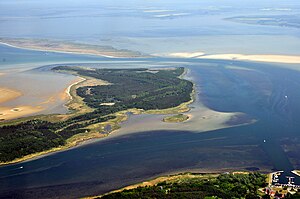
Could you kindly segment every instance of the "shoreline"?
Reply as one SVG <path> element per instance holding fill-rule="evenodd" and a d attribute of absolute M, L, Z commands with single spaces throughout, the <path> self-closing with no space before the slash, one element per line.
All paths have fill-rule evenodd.
<path fill-rule="evenodd" d="M 98 199 L 106 195 L 108 195 L 114 193 L 122 192 L 122 191 L 135 189 L 139 187 L 155 186 L 160 183 L 167 182 L 179 181 L 189 179 L 204 178 L 217 177 L 222 174 L 226 173 L 227 174 L 247 174 L 254 173 L 251 171 L 244 171 L 237 169 L 233 169 L 226 171 L 225 170 L 227 169 L 217 170 L 201 169 L 203 170 L 193 171 L 189 170 L 167 173 L 160 174 L 144 180 L 140 182 L 125 186 L 118 189 L 113 190 L 103 194 L 99 195 L 83 197 L 83 199 Z M 263 173 L 267 176 L 266 180 L 268 180 L 268 175 L 272 174 L 270 173 Z"/>
<path fill-rule="evenodd" d="M 102 123 L 94 124 L 104 127 L 110 124 L 112 129 L 108 134 L 101 134 L 98 132 L 92 132 L 80 134 L 75 135 L 67 140 L 65 145 L 40 152 L 32 154 L 27 155 L 21 158 L 16 159 L 12 161 L 6 162 L 0 162 L 0 166 L 15 164 L 34 160 L 57 153 L 65 151 L 81 146 L 88 144 L 94 141 L 98 141 L 113 134 L 115 134 L 120 127 L 121 122 L 128 120 L 127 112 L 131 112 L 134 114 L 164 114 L 162 115 L 171 114 L 182 113 L 190 111 L 189 105 L 194 102 L 196 93 L 194 85 L 193 89 L 190 95 L 192 100 L 180 104 L 180 105 L 166 109 L 149 110 L 145 111 L 140 109 L 130 109 L 122 111 L 117 112 L 113 114 L 117 118 Z M 83 103 L 82 101 L 78 102 L 77 98 L 81 98 L 76 94 L 76 89 L 81 86 L 90 79 L 79 76 L 77 76 L 83 79 L 70 85 L 66 90 L 73 98 L 66 103 L 65 104 L 66 107 L 73 109 L 72 105 L 75 103 Z M 75 113 L 66 114 L 60 115 L 54 115 L 51 117 L 56 117 L 56 119 L 71 117 L 79 113 L 79 115 L 81 110 L 75 108 Z M 185 68 L 184 72 L 177 78 L 183 78 L 182 75 L 186 75 L 187 69 Z M 88 111 L 92 110 L 90 107 L 90 110 L 83 110 Z M 85 106 L 85 104 L 80 104 Z"/>
<path fill-rule="evenodd" d="M 64 105 L 64 106 L 73 100 L 73 96 L 71 94 L 71 89 L 72 87 L 77 85 L 84 81 L 88 80 L 87 79 L 79 76 L 77 76 L 79 79 L 70 85 L 69 85 L 65 91 L 65 92 L 67 95 L 69 99 L 68 100 Z"/>

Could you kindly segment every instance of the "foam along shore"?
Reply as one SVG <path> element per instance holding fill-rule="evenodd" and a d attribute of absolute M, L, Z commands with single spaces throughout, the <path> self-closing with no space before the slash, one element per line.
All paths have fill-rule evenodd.
<path fill-rule="evenodd" d="M 215 59 L 234 60 L 251 61 L 266 62 L 279 63 L 296 64 L 300 63 L 300 54 L 299 56 L 297 55 L 254 55 L 234 54 L 215 54 L 213 55 L 207 55 L 199 56 L 196 58 L 209 59 Z"/>
<path fill-rule="evenodd" d="M 142 53 L 126 50 L 119 50 L 112 47 L 106 46 L 95 45 L 78 43 L 67 42 L 51 40 L 43 39 L 12 39 L 0 38 L 0 44 L 5 45 L 11 47 L 30 50 L 45 51 L 49 52 L 64 53 L 80 54 L 89 55 L 93 55 L 111 58 L 122 58 L 145 57 L 149 57 L 141 54 Z"/>

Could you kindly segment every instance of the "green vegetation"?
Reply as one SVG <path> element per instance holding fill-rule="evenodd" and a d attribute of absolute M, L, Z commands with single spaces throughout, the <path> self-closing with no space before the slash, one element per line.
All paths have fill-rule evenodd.
<path fill-rule="evenodd" d="M 184 114 L 176 114 L 178 115 L 168 116 L 163 119 L 164 122 L 176 123 L 177 122 L 183 122 L 189 119 L 189 116 L 188 116 Z"/>
<path fill-rule="evenodd" d="M 81 97 L 84 103 L 90 108 L 89 111 L 84 111 L 69 115 L 63 119 L 48 119 L 43 120 L 41 116 L 28 120 L 22 120 L 18 123 L 10 123 L 0 126 L 0 162 L 9 162 L 28 155 L 63 146 L 79 134 L 84 135 L 93 130 L 98 134 L 107 134 L 111 126 L 107 128 L 104 127 L 95 129 L 98 124 L 108 123 L 110 121 L 117 122 L 124 119 L 119 113 L 129 110 L 141 110 L 164 109 L 175 107 L 183 103 L 191 100 L 191 94 L 193 90 L 193 84 L 189 81 L 178 78 L 184 71 L 184 67 L 171 70 L 157 70 L 153 71 L 146 69 L 87 69 L 76 67 L 59 66 L 53 69 L 55 71 L 63 71 L 89 78 L 100 79 L 109 82 L 109 85 L 98 86 L 98 85 L 78 87 L 74 93 Z M 109 106 L 104 104 L 110 104 Z"/>
<path fill-rule="evenodd" d="M 240 198 L 253 199 L 260 198 L 259 196 L 258 189 L 266 186 L 266 176 L 262 174 L 256 173 L 251 173 L 249 174 L 223 174 L 216 176 L 206 176 L 199 175 L 199 177 L 193 175 L 189 177 L 185 176 L 184 178 L 177 178 L 174 180 L 165 180 L 158 183 L 152 186 L 137 187 L 137 188 L 125 190 L 118 192 L 111 193 L 100 197 L 104 199 L 125 198 L 131 199 L 138 198 L 173 198 L 221 198 L 225 199 Z"/>

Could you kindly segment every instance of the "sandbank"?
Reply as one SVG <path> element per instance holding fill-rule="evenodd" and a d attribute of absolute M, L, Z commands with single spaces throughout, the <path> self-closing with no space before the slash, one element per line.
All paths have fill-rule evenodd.
<path fill-rule="evenodd" d="M 14 119 L 23 117 L 31 115 L 35 113 L 37 113 L 45 109 L 41 106 L 18 106 L 16 107 L 0 107 L 0 121 L 2 121 Z"/>
<path fill-rule="evenodd" d="M 186 121 L 181 123 L 167 123 L 162 121 L 166 115 L 146 114 L 134 115 L 130 117 L 128 121 L 124 122 L 120 129 L 116 130 L 117 131 L 111 135 L 116 136 L 135 133 L 150 131 L 162 131 L 166 130 L 181 131 L 187 131 L 200 133 L 203 132 L 231 127 L 237 125 L 231 125 L 225 124 L 232 118 L 238 116 L 243 113 L 232 113 L 218 112 L 205 107 L 198 104 L 193 104 L 194 108 L 186 114 L 190 119 Z"/>
<path fill-rule="evenodd" d="M 8 88 L 0 87 L 0 104 L 11 100 L 21 96 L 23 94 L 19 91 Z"/>
<path fill-rule="evenodd" d="M 203 52 L 174 52 L 176 53 L 172 53 L 156 54 L 153 55 L 157 56 L 162 56 L 171 57 L 186 58 L 194 58 L 196 57 L 205 55 L 205 53 Z"/>
<path fill-rule="evenodd" d="M 266 62 L 279 63 L 296 64 L 300 63 L 300 55 L 267 55 L 269 54 L 263 55 L 253 55 L 235 54 L 216 54 L 212 55 L 207 55 L 199 56 L 196 58 L 209 59 L 215 59 L 234 60 L 251 61 Z"/>
<path fill-rule="evenodd" d="M 157 56 L 171 57 L 184 58 L 190 58 L 209 59 L 213 59 L 234 60 L 249 61 L 266 62 L 279 63 L 296 64 L 300 63 L 300 55 L 289 55 L 269 54 L 251 54 L 253 55 L 247 54 L 207 54 L 204 52 L 174 52 L 176 53 L 172 53 L 154 54 Z"/>

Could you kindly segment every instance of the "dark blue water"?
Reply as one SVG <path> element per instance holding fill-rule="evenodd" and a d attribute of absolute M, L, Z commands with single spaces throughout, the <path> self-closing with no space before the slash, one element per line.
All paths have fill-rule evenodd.
<path fill-rule="evenodd" d="M 5 197 L 45 198 L 50 197 L 62 197 L 69 198 L 99 194 L 166 173 L 194 170 L 205 171 L 224 171 L 240 169 L 247 170 L 259 170 L 263 171 L 282 170 L 288 172 L 299 166 L 295 163 L 291 164 L 291 156 L 282 149 L 283 140 L 294 140 L 299 137 L 300 121 L 299 115 L 300 111 L 300 93 L 299 89 L 300 81 L 300 73 L 292 70 L 280 68 L 265 64 L 219 61 L 207 61 L 209 65 L 203 64 L 205 61 L 194 61 L 190 67 L 197 86 L 201 91 L 200 98 L 207 106 L 215 110 L 229 112 L 242 112 L 257 120 L 254 124 L 201 133 L 174 131 L 147 132 L 104 139 L 94 143 L 32 161 L 9 166 L 0 167 L 0 196 Z M 255 70 L 236 70 L 225 68 L 229 65 L 239 66 Z M 297 184 L 300 179 L 295 179 Z M 300 159 L 299 155 L 295 159 Z"/>

